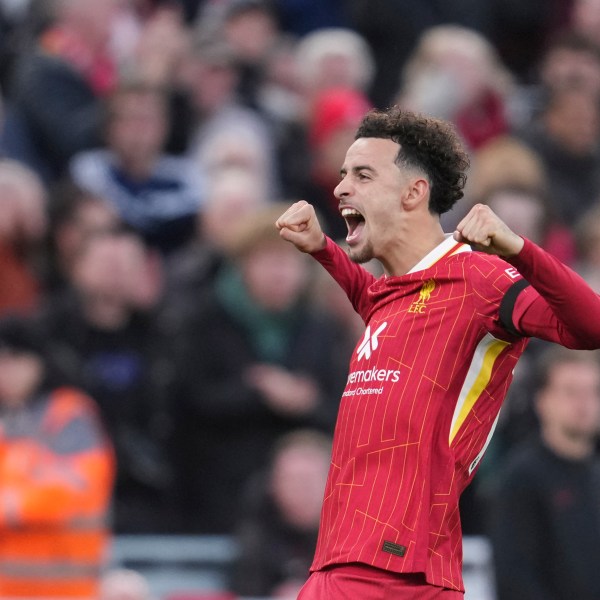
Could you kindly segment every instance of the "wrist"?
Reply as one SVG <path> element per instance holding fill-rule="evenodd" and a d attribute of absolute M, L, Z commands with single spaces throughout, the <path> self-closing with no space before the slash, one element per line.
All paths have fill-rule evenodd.
<path fill-rule="evenodd" d="M 513 258 L 519 255 L 523 248 L 525 243 L 523 238 L 515 233 L 513 238 L 505 251 L 504 256 L 506 258 Z"/>
<path fill-rule="evenodd" d="M 322 233 L 320 242 L 314 249 L 310 251 L 310 254 L 315 254 L 322 251 L 326 249 L 327 245 L 327 238 L 325 234 L 326 233 Z"/>

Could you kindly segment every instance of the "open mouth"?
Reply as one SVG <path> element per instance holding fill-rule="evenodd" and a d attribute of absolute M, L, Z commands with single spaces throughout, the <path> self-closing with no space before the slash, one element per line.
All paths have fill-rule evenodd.
<path fill-rule="evenodd" d="M 346 242 L 350 244 L 357 242 L 364 227 L 365 223 L 365 218 L 360 212 L 353 208 L 343 208 L 341 211 L 341 216 L 345 219 L 348 231 Z"/>

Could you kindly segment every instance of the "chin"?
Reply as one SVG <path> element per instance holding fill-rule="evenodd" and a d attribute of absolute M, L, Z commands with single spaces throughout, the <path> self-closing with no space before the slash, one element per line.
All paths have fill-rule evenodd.
<path fill-rule="evenodd" d="M 368 262 L 373 259 L 373 254 L 370 249 L 366 248 L 349 248 L 348 253 L 350 259 L 354 262 L 358 264 L 363 264 Z"/>

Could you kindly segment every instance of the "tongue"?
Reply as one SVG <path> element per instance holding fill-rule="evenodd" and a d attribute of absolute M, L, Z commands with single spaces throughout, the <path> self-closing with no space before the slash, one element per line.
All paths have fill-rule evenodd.
<path fill-rule="evenodd" d="M 365 225 L 365 221 L 359 221 L 355 226 L 350 229 L 346 238 L 346 242 L 349 244 L 357 242 L 363 230 Z"/>

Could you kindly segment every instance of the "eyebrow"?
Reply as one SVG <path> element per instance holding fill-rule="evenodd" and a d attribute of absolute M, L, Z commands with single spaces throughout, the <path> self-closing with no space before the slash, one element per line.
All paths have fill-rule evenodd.
<path fill-rule="evenodd" d="M 350 170 L 355 174 L 361 171 L 368 171 L 372 173 L 376 173 L 376 171 L 373 167 L 366 165 L 357 165 L 359 166 L 352 167 Z M 340 176 L 343 176 L 342 177 L 348 173 L 348 169 L 344 168 L 340 168 Z"/>

